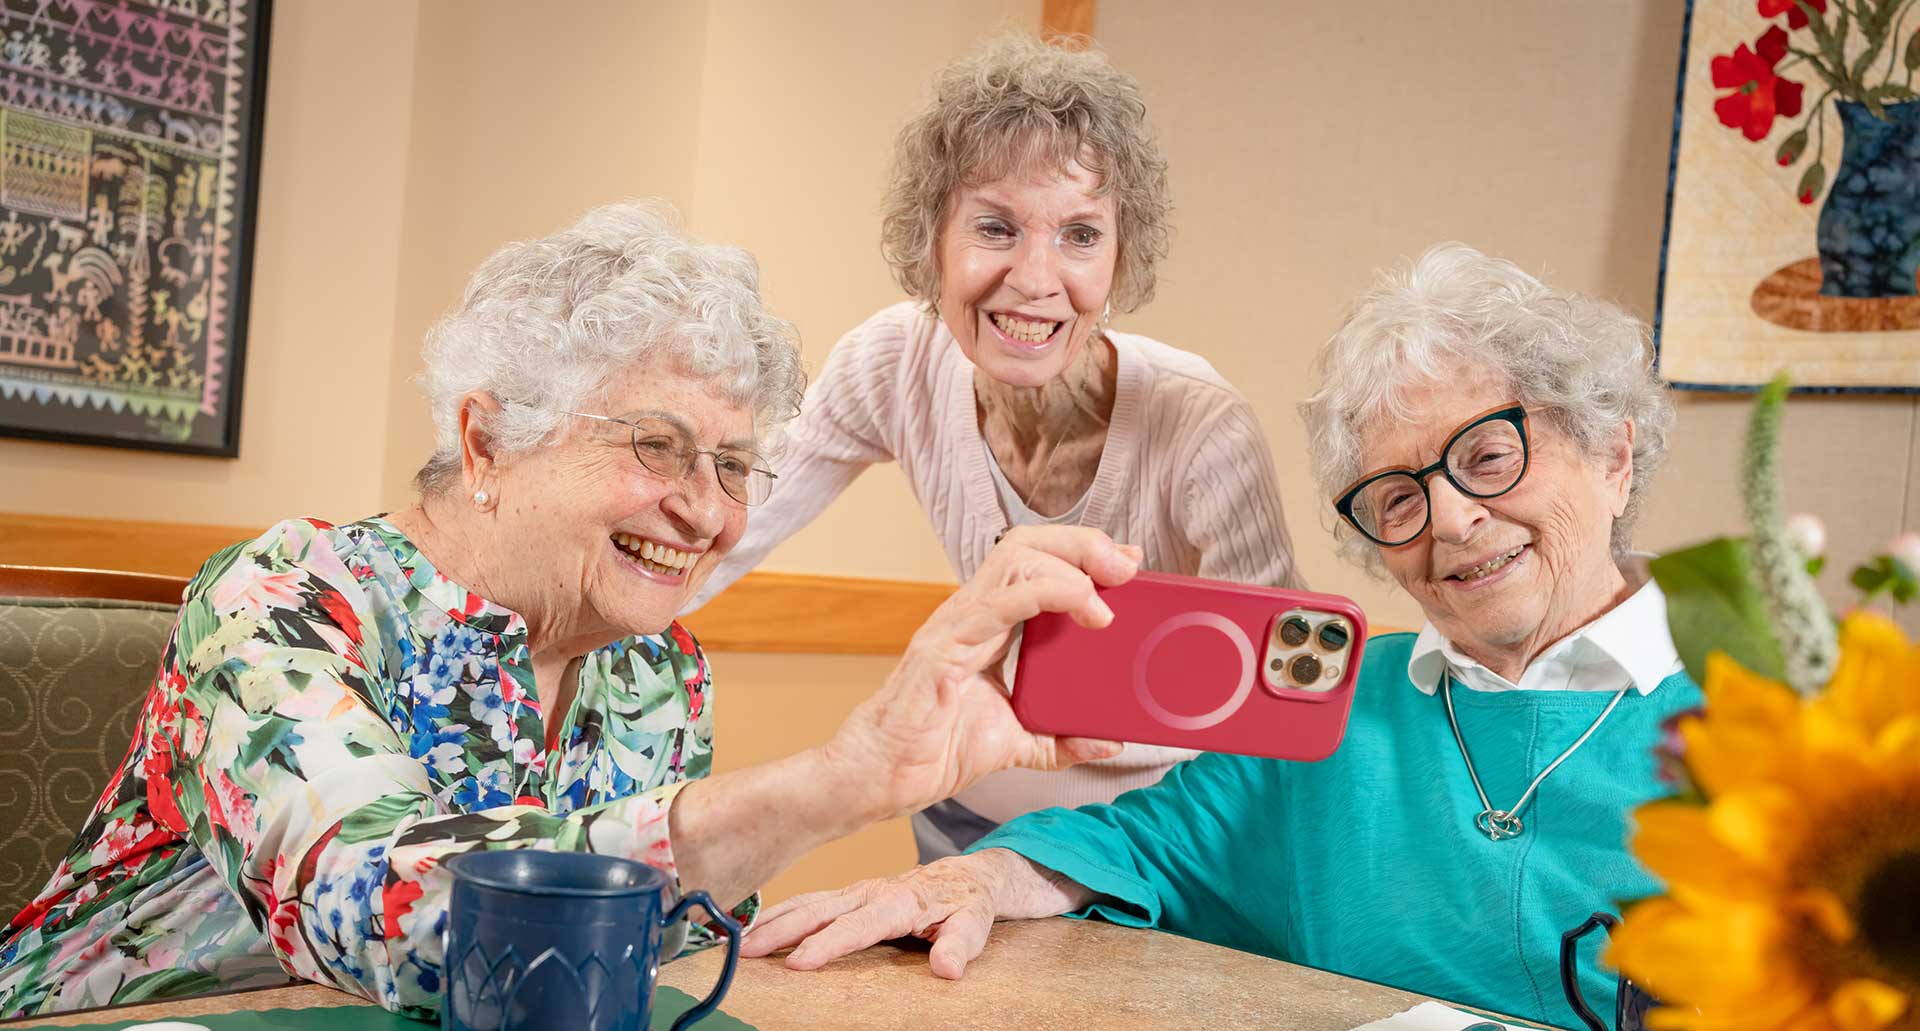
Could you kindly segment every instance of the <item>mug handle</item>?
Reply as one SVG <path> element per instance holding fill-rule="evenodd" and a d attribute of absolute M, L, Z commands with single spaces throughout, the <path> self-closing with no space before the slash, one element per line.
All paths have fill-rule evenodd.
<path fill-rule="evenodd" d="M 671 1031 L 681 1031 L 712 1013 L 726 994 L 734 976 L 739 955 L 741 926 L 728 912 L 717 907 L 708 893 L 702 890 L 696 890 L 685 894 L 661 919 L 662 927 L 668 926 L 685 917 L 692 906 L 697 905 L 704 909 L 726 933 L 727 955 L 722 972 L 713 990 L 695 1006 L 680 1016 L 671 1026 Z"/>
<path fill-rule="evenodd" d="M 1588 1006 L 1579 988 L 1576 947 L 1579 940 L 1599 927 L 1604 926 L 1611 931 L 1620 921 L 1609 912 L 1595 912 L 1578 927 L 1562 935 L 1559 959 L 1561 983 L 1566 1000 L 1590 1031 L 1609 1031 L 1606 1022 Z"/>

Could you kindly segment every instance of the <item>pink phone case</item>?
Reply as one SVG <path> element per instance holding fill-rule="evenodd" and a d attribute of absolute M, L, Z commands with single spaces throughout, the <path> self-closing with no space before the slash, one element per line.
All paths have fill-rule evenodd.
<path fill-rule="evenodd" d="M 1018 655 L 1012 705 L 1023 725 L 1036 732 L 1126 741 L 1301 761 L 1318 761 L 1334 753 L 1344 733 L 1366 635 L 1365 615 L 1353 601 L 1336 595 L 1250 586 L 1169 574 L 1141 573 L 1125 585 L 1099 591 L 1116 616 L 1107 628 L 1088 631 L 1061 614 L 1045 613 L 1026 622 Z M 1347 631 L 1345 647 L 1331 647 L 1343 623 Z"/>

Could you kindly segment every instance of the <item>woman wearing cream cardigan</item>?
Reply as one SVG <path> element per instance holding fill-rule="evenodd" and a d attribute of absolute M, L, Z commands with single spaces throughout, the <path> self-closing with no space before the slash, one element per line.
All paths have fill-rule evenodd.
<path fill-rule="evenodd" d="M 885 212 L 882 247 L 911 300 L 887 307 L 839 341 L 790 430 L 777 491 L 695 601 L 699 605 L 759 563 L 775 546 L 811 521 L 871 463 L 898 461 L 962 581 L 972 576 L 1009 526 L 1046 523 L 1088 525 L 1145 551 L 1144 568 L 1267 585 L 1299 586 L 1269 450 L 1253 409 L 1203 358 L 1145 337 L 1109 329 L 1111 314 L 1135 310 L 1150 298 L 1168 234 L 1165 160 L 1150 133 L 1138 85 L 1096 53 L 1068 51 L 1011 36 L 942 71 L 928 107 L 900 132 Z M 1044 807 L 1109 801 L 1123 791 L 1151 784 L 1190 751 L 1134 745 L 1117 758 L 1061 773 L 1018 771 L 995 775 L 913 819 L 922 861 L 953 854 L 1006 820 Z"/>

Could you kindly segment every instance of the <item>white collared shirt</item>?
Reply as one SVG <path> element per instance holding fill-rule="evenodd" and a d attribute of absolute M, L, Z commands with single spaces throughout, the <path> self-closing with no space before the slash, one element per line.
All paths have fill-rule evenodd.
<path fill-rule="evenodd" d="M 1664 594 L 1649 576 L 1641 587 L 1618 605 L 1549 647 L 1527 667 L 1516 685 L 1461 652 L 1428 621 L 1415 641 L 1408 666 L 1409 679 L 1421 692 L 1431 695 L 1437 691 L 1444 675 L 1450 673 L 1457 684 L 1477 691 L 1556 690 L 1616 692 L 1630 686 L 1645 696 L 1682 667 L 1670 633 Z"/>

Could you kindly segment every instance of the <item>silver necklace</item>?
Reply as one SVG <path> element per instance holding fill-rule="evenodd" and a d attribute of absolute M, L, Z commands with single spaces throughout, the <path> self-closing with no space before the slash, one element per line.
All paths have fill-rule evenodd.
<path fill-rule="evenodd" d="M 1448 719 L 1471 780 L 1484 807 L 1474 818 L 1474 825 L 1492 841 L 1519 836 L 1525 828 L 1518 814 L 1531 798 L 1544 779 L 1573 754 L 1595 733 L 1622 699 L 1630 688 L 1621 689 L 1584 733 L 1534 778 L 1520 797 L 1508 810 L 1495 810 L 1479 780 L 1459 727 L 1451 698 L 1452 676 L 1444 678 L 1443 693 Z"/>
<path fill-rule="evenodd" d="M 1056 438 L 1049 452 L 1049 458 L 1043 465 L 1040 473 L 1026 495 L 1019 498 L 1032 512 L 1031 499 L 1037 497 L 1041 488 L 1047 484 L 1051 470 L 1063 443 L 1079 425 L 1082 420 L 1077 420 L 1068 424 Z M 993 537 L 992 544 L 997 545 L 1012 529 L 1011 513 L 1007 513 L 1003 520 L 1008 524 Z M 1098 344 L 1103 342 L 1101 335 L 1103 329 L 1097 326 L 1090 344 Z M 982 425 L 982 443 L 991 457 L 992 449 L 985 439 L 985 426 Z M 1008 485 L 1016 496 L 1020 496 L 1020 492 L 1014 487 L 1009 479 Z M 998 465 L 998 457 L 993 455 L 992 460 Z M 1081 412 L 1077 404 L 1075 408 L 1076 414 Z M 1093 416 L 1091 421 L 1098 421 L 1098 416 Z M 1106 316 L 1103 316 L 1103 327 Z"/>

